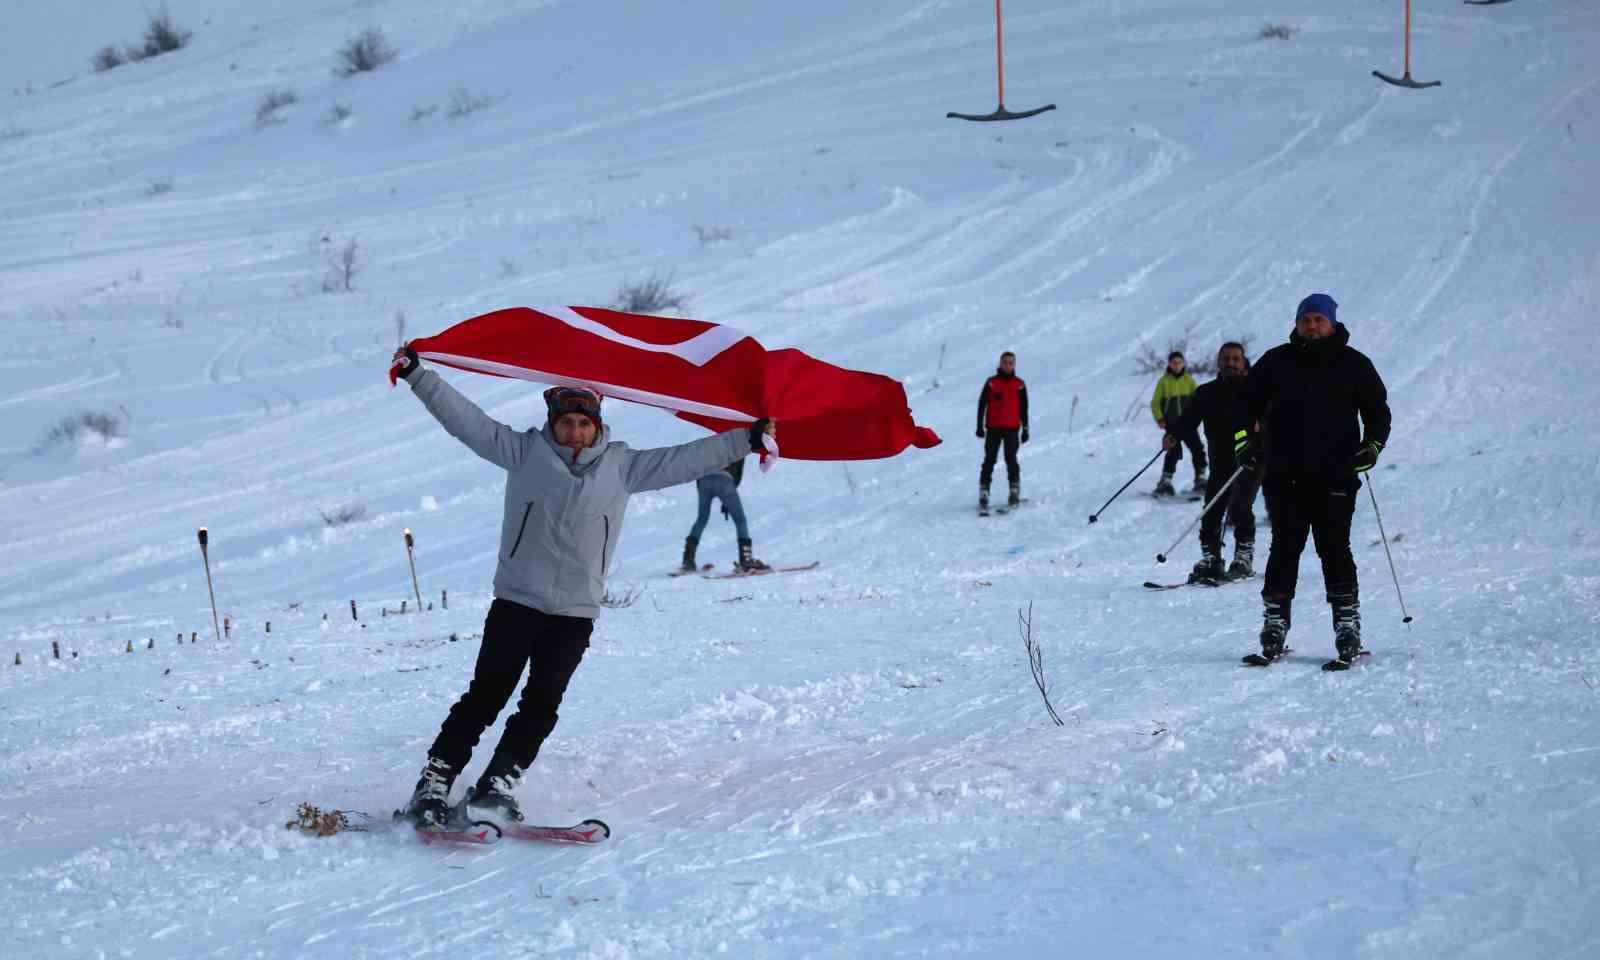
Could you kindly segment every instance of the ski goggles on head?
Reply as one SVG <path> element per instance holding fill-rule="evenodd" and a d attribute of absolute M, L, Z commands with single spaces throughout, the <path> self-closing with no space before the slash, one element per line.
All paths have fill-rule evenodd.
<path fill-rule="evenodd" d="M 602 397 L 599 393 L 587 387 L 557 386 L 546 390 L 544 394 L 549 416 L 553 420 L 566 413 L 577 413 L 587 416 L 598 425 L 601 421 L 600 409 Z"/>

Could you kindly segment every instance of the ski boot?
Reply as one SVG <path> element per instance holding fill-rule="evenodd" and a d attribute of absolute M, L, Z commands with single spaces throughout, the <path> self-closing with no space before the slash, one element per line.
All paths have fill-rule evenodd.
<path fill-rule="evenodd" d="M 1247 579 L 1253 576 L 1253 542 L 1242 542 L 1236 541 L 1233 560 L 1226 572 L 1226 578 L 1232 580 Z"/>
<path fill-rule="evenodd" d="M 1173 474 L 1169 472 L 1164 472 L 1153 491 L 1153 495 L 1157 497 L 1171 497 L 1176 495 L 1176 491 L 1172 483 Z"/>
<path fill-rule="evenodd" d="M 521 769 L 514 765 L 500 765 L 492 761 L 476 783 L 468 789 L 464 802 L 466 818 L 473 821 L 488 821 L 503 830 L 506 826 L 521 823 L 524 817 L 513 794 L 521 779 Z"/>
<path fill-rule="evenodd" d="M 1007 505 L 1008 509 L 1017 507 L 1021 502 L 1019 481 L 1012 481 L 1009 486 L 1009 491 Z"/>
<path fill-rule="evenodd" d="M 1192 496 L 1203 496 L 1207 490 L 1208 480 L 1207 474 L 1204 470 L 1196 471 L 1193 483 L 1187 493 Z"/>
<path fill-rule="evenodd" d="M 696 572 L 697 568 L 696 560 L 697 538 L 689 537 L 685 541 L 684 550 L 680 568 L 683 573 L 691 573 Z"/>
<path fill-rule="evenodd" d="M 748 539 L 738 539 L 738 546 L 739 555 L 735 567 L 740 572 L 749 573 L 767 571 L 771 569 L 769 565 L 753 557 L 752 550 L 752 541 Z"/>
<path fill-rule="evenodd" d="M 1188 582 L 1216 584 L 1223 580 L 1226 574 L 1219 549 L 1214 546 L 1208 545 L 1203 547 L 1202 557 L 1193 567 L 1188 578 Z"/>
<path fill-rule="evenodd" d="M 980 484 L 978 504 L 978 511 L 980 516 L 987 516 L 989 512 L 989 496 L 990 488 L 988 484 Z"/>
<path fill-rule="evenodd" d="M 1245 662 L 1255 665 L 1265 665 L 1283 657 L 1287 652 L 1286 637 L 1291 625 L 1291 611 L 1292 597 L 1263 597 L 1263 623 L 1259 638 L 1262 654 L 1246 656 Z"/>
<path fill-rule="evenodd" d="M 397 813 L 396 819 L 408 821 L 420 829 L 438 829 L 444 827 L 450 818 L 449 793 L 458 772 L 442 759 L 430 756 L 415 787 L 414 792 L 405 808 Z"/>
<path fill-rule="evenodd" d="M 1328 599 L 1332 614 L 1338 660 L 1346 664 L 1352 663 L 1362 652 L 1360 607 L 1357 587 L 1353 585 L 1330 593 Z"/>

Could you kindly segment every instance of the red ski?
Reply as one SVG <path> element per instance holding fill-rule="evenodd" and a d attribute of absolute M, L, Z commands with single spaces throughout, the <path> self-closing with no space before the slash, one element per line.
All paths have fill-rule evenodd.
<path fill-rule="evenodd" d="M 524 840 L 590 844 L 597 844 L 609 838 L 611 831 L 607 824 L 597 819 L 587 819 L 576 825 L 563 827 L 517 824 L 507 826 L 504 831 L 507 837 Z"/>
<path fill-rule="evenodd" d="M 821 561 L 815 561 L 808 564 L 784 566 L 773 566 L 763 569 L 745 571 L 737 570 L 728 573 L 702 574 L 702 578 L 716 580 L 749 577 L 780 573 L 802 572 L 816 569 Z"/>

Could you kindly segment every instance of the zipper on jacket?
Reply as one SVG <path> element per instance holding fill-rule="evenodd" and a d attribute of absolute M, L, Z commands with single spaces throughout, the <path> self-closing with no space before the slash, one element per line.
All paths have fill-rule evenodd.
<path fill-rule="evenodd" d="M 524 534 L 526 525 L 533 501 L 527 501 L 518 534 L 507 558 L 514 558 Z"/>

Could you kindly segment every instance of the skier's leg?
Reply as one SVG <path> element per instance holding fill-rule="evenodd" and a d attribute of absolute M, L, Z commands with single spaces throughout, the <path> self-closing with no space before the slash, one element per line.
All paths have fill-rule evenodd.
<path fill-rule="evenodd" d="M 1163 460 L 1163 469 L 1155 491 L 1159 495 L 1171 495 L 1175 492 L 1171 482 L 1177 466 L 1182 457 L 1183 447 L 1181 442 L 1167 450 Z"/>
<path fill-rule="evenodd" d="M 729 483 L 729 489 L 722 495 L 722 502 L 736 528 L 736 536 L 738 540 L 751 540 L 746 514 L 743 509 L 741 497 L 735 488 Z"/>
<path fill-rule="evenodd" d="M 1207 477 L 1207 457 L 1198 427 L 1191 428 L 1188 434 L 1184 439 L 1185 444 L 1189 447 L 1196 478 L 1202 479 Z"/>
<path fill-rule="evenodd" d="M 489 766 L 480 781 L 494 775 L 516 778 L 531 765 L 558 720 L 558 709 L 568 685 L 588 646 L 594 623 L 593 619 L 536 613 L 540 626 L 530 639 L 531 663 L 528 678 L 515 712 L 507 719 L 504 731 Z"/>
<path fill-rule="evenodd" d="M 984 457 L 980 470 L 979 489 L 980 508 L 986 508 L 994 469 L 1000 450 L 1002 439 L 997 429 L 990 428 L 986 432 L 984 446 Z"/>
<path fill-rule="evenodd" d="M 490 607 L 471 682 L 467 691 L 451 708 L 429 752 L 430 756 L 441 759 L 458 773 L 465 767 L 482 734 L 493 722 L 515 689 L 529 658 L 530 638 L 536 629 L 536 610 L 502 599 L 495 599 Z"/>
<path fill-rule="evenodd" d="M 1269 478 L 1262 484 L 1271 526 L 1271 539 L 1262 597 L 1290 600 L 1295 596 L 1300 558 L 1310 531 L 1310 520 L 1301 503 L 1301 485 L 1289 480 Z"/>
<path fill-rule="evenodd" d="M 1237 579 L 1253 575 L 1254 550 L 1256 527 L 1253 509 L 1259 483 L 1256 473 L 1247 472 L 1236 481 L 1228 496 L 1227 511 L 1227 522 L 1233 526 L 1234 558 L 1228 569 L 1228 577 Z"/>
<path fill-rule="evenodd" d="M 1224 571 L 1221 559 L 1223 522 L 1225 514 L 1225 504 L 1219 502 L 1203 514 L 1199 530 L 1199 538 L 1203 557 L 1191 573 L 1202 578 L 1216 578 L 1222 576 Z M 1208 483 L 1205 496 L 1208 503 L 1216 496 L 1221 486 L 1226 483 L 1226 477 L 1212 476 Z"/>
<path fill-rule="evenodd" d="M 698 497 L 698 513 L 687 538 L 698 542 L 710 518 L 711 504 L 715 495 L 708 477 L 701 477 L 696 482 Z"/>
<path fill-rule="evenodd" d="M 1325 587 L 1334 629 L 1336 646 L 1341 660 L 1351 661 L 1361 648 L 1361 630 L 1359 610 L 1359 591 L 1356 568 L 1349 542 L 1349 538 L 1359 480 L 1329 488 L 1321 501 L 1319 514 L 1313 519 L 1312 532 L 1316 549 L 1322 564 Z"/>
<path fill-rule="evenodd" d="M 1018 459 L 1019 443 L 1019 430 L 1015 429 L 1004 430 L 1002 439 L 1006 464 L 1009 490 L 1008 502 L 1013 506 L 1020 500 L 1020 464 Z"/>

